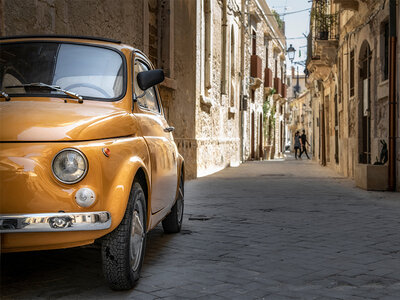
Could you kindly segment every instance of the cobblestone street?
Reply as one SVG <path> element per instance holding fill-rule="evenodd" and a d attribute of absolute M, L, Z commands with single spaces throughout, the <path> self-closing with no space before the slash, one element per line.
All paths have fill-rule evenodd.
<path fill-rule="evenodd" d="M 160 225 L 149 234 L 142 277 L 134 290 L 126 292 L 110 291 L 102 277 L 99 250 L 94 246 L 76 249 L 1 255 L 1 298 L 84 298 L 109 299 L 113 298 L 152 299 L 399 299 L 400 291 L 400 193 L 368 192 L 355 188 L 352 181 L 339 177 L 332 171 L 308 160 L 296 160 L 289 158 L 284 161 L 248 162 L 237 168 L 229 168 L 210 176 L 187 182 L 186 186 L 184 223 L 182 233 L 175 235 L 165 235 Z"/>

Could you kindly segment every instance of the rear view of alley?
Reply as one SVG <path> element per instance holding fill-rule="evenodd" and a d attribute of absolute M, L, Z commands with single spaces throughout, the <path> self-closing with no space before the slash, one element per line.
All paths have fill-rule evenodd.
<path fill-rule="evenodd" d="M 2 256 L 2 296 L 6 298 L 71 298 L 200 299 L 396 299 L 400 293 L 400 239 L 399 226 L 400 204 L 398 194 L 385 192 L 366 192 L 355 187 L 352 181 L 339 177 L 332 171 L 308 160 L 295 160 L 290 157 L 280 161 L 248 162 L 237 168 L 229 168 L 210 176 L 187 182 L 186 186 L 184 223 L 182 233 L 175 235 L 165 235 L 160 226 L 149 233 L 146 255 L 141 278 L 134 290 L 125 292 L 113 292 L 109 290 L 101 274 L 99 250 L 94 247 L 53 251 L 7 254 Z"/>

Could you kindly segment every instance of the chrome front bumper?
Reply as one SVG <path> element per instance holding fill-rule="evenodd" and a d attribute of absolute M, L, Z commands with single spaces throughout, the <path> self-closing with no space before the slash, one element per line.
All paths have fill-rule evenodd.
<path fill-rule="evenodd" d="M 111 214 L 106 211 L 101 211 L 99 212 L 75 213 L 53 213 L 31 214 L 20 214 L 8 215 L 0 214 L 0 233 L 29 232 L 49 232 L 72 231 L 80 231 L 101 230 L 110 228 L 111 224 Z"/>

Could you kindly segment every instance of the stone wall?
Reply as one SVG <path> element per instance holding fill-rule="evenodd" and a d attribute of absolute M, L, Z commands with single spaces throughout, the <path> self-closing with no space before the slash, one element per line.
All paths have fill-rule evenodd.
<path fill-rule="evenodd" d="M 314 73 L 310 75 L 311 80 L 320 80 L 324 87 L 322 95 L 316 95 L 315 82 L 310 82 L 309 87 L 313 96 L 313 101 L 318 102 L 319 106 L 313 104 L 315 129 L 315 143 L 321 145 L 322 137 L 321 128 L 325 125 L 325 144 L 326 164 L 345 176 L 354 177 L 358 163 L 364 163 L 361 158 L 365 133 L 366 124 L 363 124 L 363 116 L 370 115 L 370 165 L 379 159 L 381 148 L 380 139 L 388 143 L 389 113 L 388 98 L 389 84 L 384 75 L 386 57 L 385 53 L 384 24 L 388 21 L 389 13 L 388 1 L 358 1 L 358 10 L 341 10 L 339 5 L 331 5 L 332 12 L 338 12 L 340 17 L 339 23 L 340 27 L 339 31 L 340 35 L 337 44 L 337 55 L 331 65 L 312 67 L 312 60 L 309 65 Z M 370 50 L 370 76 L 368 90 L 370 104 L 368 112 L 363 110 L 364 92 L 365 83 L 361 78 L 364 54 L 368 46 Z M 350 73 L 351 67 L 350 56 L 354 50 L 354 95 L 350 94 Z M 325 117 L 325 122 L 322 124 L 320 119 L 315 118 L 322 106 L 324 107 Z M 335 121 L 336 117 L 338 121 L 338 157 L 335 156 L 336 152 Z M 317 158 L 322 163 L 322 150 L 319 146 Z M 334 100 L 337 99 L 337 106 Z"/>
<path fill-rule="evenodd" d="M 243 92 L 248 98 L 248 109 L 243 112 L 243 159 L 262 159 L 264 149 L 267 144 L 266 138 L 263 133 L 265 132 L 264 127 L 268 125 L 263 122 L 264 117 L 263 106 L 264 102 L 268 99 L 271 90 L 264 88 L 265 75 L 264 71 L 267 66 L 271 69 L 274 77 L 285 78 L 281 71 L 286 69 L 284 63 L 285 39 L 276 22 L 268 6 L 265 1 L 250 0 L 248 5 L 249 15 L 246 20 L 247 24 L 245 54 L 244 62 L 245 66 L 244 76 L 249 79 L 245 81 L 246 87 Z M 274 95 L 271 105 L 275 107 L 275 125 L 272 131 L 271 147 L 273 153 L 271 157 L 281 156 L 282 152 L 280 148 L 280 140 L 284 133 L 281 129 L 280 121 L 284 121 L 280 112 L 281 98 Z M 261 78 L 251 78 L 250 73 L 250 61 L 252 53 L 252 34 L 255 34 L 256 44 L 256 55 L 261 58 Z M 254 139 L 254 145 L 251 144 Z M 253 147 L 254 153 L 251 152 Z"/>
<path fill-rule="evenodd" d="M 169 121 L 175 128 L 175 133 L 174 135 L 179 151 L 185 159 L 186 175 L 188 179 L 196 177 L 198 157 L 197 156 L 197 145 L 195 139 L 195 117 L 196 77 L 196 35 L 197 37 L 195 20 L 197 8 L 195 1 L 181 0 L 174 0 L 174 12 L 175 14 L 174 23 L 174 96 L 171 98 L 169 106 Z"/>
<path fill-rule="evenodd" d="M 0 0 L 0 32 L 1 36 L 39 34 L 61 34 L 105 37 L 120 40 L 124 43 L 129 44 L 145 52 L 156 67 L 164 68 L 167 77 L 165 81 L 160 87 L 160 91 L 166 117 L 170 124 L 176 128 L 174 133 L 180 153 L 185 157 L 188 178 L 195 178 L 197 161 L 195 144 L 185 141 L 195 138 L 195 100 L 195 76 L 196 72 L 195 57 L 195 47 L 196 27 L 193 21 L 196 17 L 196 8 L 195 1 L 181 0 L 170 1 L 158 0 L 87 0 L 82 1 L 68 0 Z"/>
<path fill-rule="evenodd" d="M 264 13 L 271 14 L 264 0 L 81 0 L 0 0 L 0 35 L 58 34 L 96 36 L 120 40 L 141 50 L 148 55 L 155 67 L 164 69 L 166 77 L 160 88 L 165 115 L 170 125 L 175 127 L 174 136 L 179 150 L 185 159 L 187 178 L 193 178 L 211 173 L 230 165 L 235 166 L 245 159 L 250 158 L 250 148 L 252 129 L 250 114 L 255 113 L 254 124 L 255 156 L 259 159 L 264 141 L 260 134 L 263 116 L 262 104 L 266 97 L 263 87 L 255 88 L 255 101 L 251 103 L 250 71 L 251 37 L 247 25 L 251 23 L 248 12 L 250 3 L 256 10 L 257 52 L 263 58 L 262 73 L 264 77 L 266 57 L 265 36 L 279 36 L 284 39 L 282 33 L 277 33 L 277 24 L 271 15 L 268 24 L 262 17 Z M 270 68 L 274 68 L 273 59 L 279 59 L 277 74 L 282 77 L 280 73 L 284 47 L 273 40 L 269 45 L 269 54 Z M 243 95 L 248 95 L 250 104 L 247 111 L 241 111 L 240 107 Z"/>
<path fill-rule="evenodd" d="M 198 165 L 197 176 L 203 176 L 217 171 L 231 165 L 239 165 L 240 159 L 239 147 L 240 143 L 239 122 L 240 81 L 239 77 L 242 51 L 240 39 L 241 27 L 241 19 L 237 13 L 241 10 L 241 1 L 211 1 L 207 0 L 199 5 L 198 9 L 202 14 L 201 23 L 198 27 L 198 64 L 199 68 L 196 91 L 196 133 Z"/>
<path fill-rule="evenodd" d="M 143 17 L 143 1 L 139 0 L 125 1 L 127 0 L 87 0 L 83 1 L 65 0 L 1 0 L 0 5 L 2 13 L 0 32 L 1 36 L 14 35 L 45 34 L 64 34 L 98 36 L 120 40 L 137 48 L 142 49 L 143 41 Z"/>
<path fill-rule="evenodd" d="M 362 83 L 359 79 L 359 71 L 360 53 L 363 43 L 368 43 L 372 52 L 371 67 L 370 92 L 371 136 L 371 163 L 374 163 L 380 152 L 380 145 L 379 141 L 382 139 L 388 142 L 388 81 L 383 79 L 382 71 L 383 57 L 383 49 L 381 46 L 383 37 L 381 24 L 388 18 L 388 9 L 386 8 L 377 14 L 369 26 L 363 26 L 357 33 L 352 36 L 347 45 L 340 53 L 342 61 L 346 61 L 346 54 L 353 50 L 355 54 L 354 58 L 356 67 L 355 74 L 354 98 L 348 94 L 348 90 L 345 90 L 343 99 L 344 105 L 348 104 L 349 109 L 347 113 L 349 140 L 342 145 L 347 144 L 347 148 L 341 147 L 341 151 L 351 158 L 345 165 L 346 161 L 340 163 L 339 171 L 344 174 L 348 174 L 354 177 L 354 170 L 356 165 L 359 161 L 359 154 L 361 145 L 359 143 L 362 129 L 361 117 L 364 113 L 361 111 L 362 93 Z M 361 4 L 357 13 L 347 20 L 350 24 L 356 22 L 356 23 L 341 31 L 343 40 L 347 33 L 353 31 L 356 26 L 359 26 L 369 18 L 371 14 L 371 7 Z M 343 80 L 348 82 L 349 75 L 345 73 Z M 372 11 L 379 9 L 377 4 Z M 342 140 L 346 139 L 346 135 L 340 139 Z M 347 126 L 344 122 L 341 126 Z"/>

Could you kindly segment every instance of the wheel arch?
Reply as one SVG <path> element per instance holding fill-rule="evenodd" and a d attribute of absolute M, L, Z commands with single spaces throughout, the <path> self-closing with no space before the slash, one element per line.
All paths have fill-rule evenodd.
<path fill-rule="evenodd" d="M 139 167 L 136 172 L 134 177 L 133 182 L 137 181 L 141 186 L 145 195 L 146 203 L 146 209 L 148 213 L 149 211 L 149 180 L 147 174 L 144 169 L 143 167 Z"/>
<path fill-rule="evenodd" d="M 119 162 L 120 169 L 117 172 L 118 175 L 113 178 L 113 182 L 110 186 L 112 191 L 109 194 L 105 209 L 111 213 L 112 217 L 112 224 L 109 230 L 110 232 L 118 226 L 122 220 L 126 210 L 135 179 L 141 184 L 145 197 L 147 206 L 151 206 L 151 180 L 149 170 L 149 158 L 145 154 L 141 156 L 135 155 L 129 155 L 124 158 L 124 160 Z"/>
<path fill-rule="evenodd" d="M 178 181 L 177 179 L 176 193 L 175 200 L 177 199 L 179 192 L 179 183 L 181 179 L 182 174 L 183 176 L 183 180 L 185 183 L 185 174 L 184 161 L 183 157 L 179 154 L 178 159 L 177 169 Z"/>
<path fill-rule="evenodd" d="M 178 173 L 179 179 L 183 172 L 183 178 L 185 181 L 185 170 L 184 166 L 185 166 L 184 158 L 179 154 L 178 159 Z"/>

